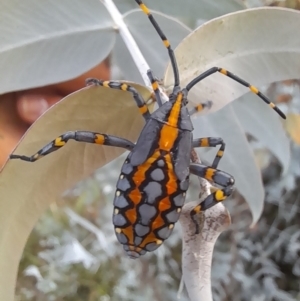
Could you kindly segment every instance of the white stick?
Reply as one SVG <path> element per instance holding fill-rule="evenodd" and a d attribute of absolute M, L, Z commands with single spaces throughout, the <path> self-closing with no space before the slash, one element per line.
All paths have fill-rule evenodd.
<path fill-rule="evenodd" d="M 112 18 L 116 24 L 120 34 L 130 53 L 142 77 L 144 82 L 147 87 L 152 88 L 150 81 L 147 75 L 147 72 L 150 68 L 142 54 L 138 46 L 133 38 L 124 21 L 122 16 L 115 5 L 112 0 L 100 0 L 105 6 L 109 12 Z"/>
<path fill-rule="evenodd" d="M 190 215 L 191 209 L 195 206 L 195 202 L 190 202 L 184 206 L 180 219 L 181 227 L 182 225 L 183 241 L 182 261 L 183 277 L 184 281 L 189 297 L 191 301 L 213 301 L 211 287 L 211 266 L 214 247 L 216 241 L 221 232 L 227 229 L 230 224 L 230 217 L 227 210 L 222 203 L 220 203 L 207 210 L 201 216 L 200 214 L 198 220 L 201 226 L 200 233 L 195 235 L 195 226 Z"/>

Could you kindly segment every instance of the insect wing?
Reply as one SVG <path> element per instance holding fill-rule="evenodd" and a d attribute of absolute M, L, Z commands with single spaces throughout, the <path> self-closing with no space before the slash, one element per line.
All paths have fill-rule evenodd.
<path fill-rule="evenodd" d="M 186 180 L 189 175 L 189 171 L 190 157 L 192 141 L 192 133 L 189 131 L 180 131 L 179 134 L 175 149 L 174 147 L 174 150 L 172 158 L 176 176 L 177 176 L 180 181 L 182 181 Z"/>
<path fill-rule="evenodd" d="M 154 151 L 158 146 L 158 139 L 162 124 L 156 120 L 151 118 L 146 124 L 143 129 L 134 148 L 128 158 L 133 166 L 137 166 L 142 164 L 143 163 L 152 155 Z"/>

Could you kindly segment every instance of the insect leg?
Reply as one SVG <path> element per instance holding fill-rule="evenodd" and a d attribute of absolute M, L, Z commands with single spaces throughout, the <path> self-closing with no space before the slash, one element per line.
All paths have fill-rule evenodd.
<path fill-rule="evenodd" d="M 165 47 L 167 48 L 172 67 L 174 75 L 174 90 L 176 88 L 175 87 L 179 87 L 179 73 L 177 64 L 173 49 L 172 48 L 170 44 L 170 43 L 154 18 L 150 11 L 146 6 L 141 0 L 135 0 L 138 5 L 139 5 L 141 9 L 148 17 L 150 21 L 160 37 Z"/>
<path fill-rule="evenodd" d="M 150 79 L 151 84 L 155 95 L 155 97 L 159 107 L 161 107 L 163 103 L 162 102 L 161 96 L 160 93 L 158 81 L 155 78 L 152 71 L 150 70 L 148 70 L 147 74 L 149 79 Z"/>
<path fill-rule="evenodd" d="M 219 170 L 206 166 L 202 164 L 190 163 L 190 172 L 195 175 L 202 178 L 203 178 L 220 186 L 224 188 L 215 190 L 212 194 L 208 195 L 206 199 L 200 204 L 193 208 L 190 214 L 193 222 L 195 223 L 196 229 L 196 234 L 200 233 L 199 232 L 199 226 L 197 221 L 195 215 L 212 207 L 218 203 L 223 201 L 229 196 L 230 196 L 233 190 L 233 186 L 235 181 L 233 177 L 229 174 Z"/>
<path fill-rule="evenodd" d="M 207 138 L 202 138 L 194 139 L 192 143 L 192 147 L 194 148 L 199 147 L 215 147 L 219 145 L 220 145 L 220 147 L 212 164 L 212 168 L 217 168 L 218 165 L 224 153 L 225 149 L 225 143 L 222 138 L 210 137 L 205 137 Z"/>
<path fill-rule="evenodd" d="M 125 91 L 132 93 L 134 99 L 137 105 L 140 112 L 146 121 L 150 118 L 150 113 L 145 102 L 143 98 L 135 88 L 125 83 L 112 81 L 104 81 L 93 78 L 88 78 L 86 81 L 86 85 L 95 85 L 102 86 L 108 88 L 120 90 Z"/>
<path fill-rule="evenodd" d="M 9 159 L 19 159 L 30 162 L 34 162 L 43 157 L 57 150 L 66 145 L 69 140 L 74 140 L 80 142 L 91 143 L 111 146 L 124 148 L 128 150 L 132 150 L 135 144 L 128 140 L 114 136 L 87 131 L 69 131 L 58 137 L 49 143 L 32 156 L 27 157 L 29 156 L 11 154 Z"/>
<path fill-rule="evenodd" d="M 207 108 L 210 109 L 212 106 L 212 101 L 208 100 L 208 101 L 201 103 L 198 105 L 194 107 L 189 110 L 189 114 L 190 116 L 196 113 L 198 113 Z"/>
<path fill-rule="evenodd" d="M 229 77 L 235 81 L 248 88 L 251 92 L 255 94 L 260 98 L 279 114 L 281 117 L 285 119 L 286 117 L 282 111 L 273 103 L 262 93 L 254 86 L 247 82 L 242 79 L 234 74 L 230 72 L 225 69 L 217 67 L 213 67 L 208 70 L 204 72 L 191 81 L 186 87 L 187 91 L 189 91 L 192 87 L 205 78 L 217 72 L 218 72 L 228 77 Z"/>

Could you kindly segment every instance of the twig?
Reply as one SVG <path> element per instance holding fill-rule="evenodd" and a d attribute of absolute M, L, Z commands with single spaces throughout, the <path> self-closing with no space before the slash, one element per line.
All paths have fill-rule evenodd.
<path fill-rule="evenodd" d="M 190 202 L 184 205 L 180 219 L 181 227 L 182 225 L 183 241 L 182 266 L 183 274 L 183 279 L 191 301 L 212 301 L 211 280 L 211 268 L 212 256 L 215 243 L 218 237 L 223 231 L 227 229 L 230 224 L 230 217 L 228 212 L 222 203 L 220 203 L 199 215 L 198 221 L 200 225 L 200 233 L 196 235 L 195 232 L 195 226 L 191 218 L 190 213 L 193 208 L 207 197 L 210 192 L 211 185 L 204 179 L 199 178 L 201 195 L 200 199 L 194 202 Z M 191 155 L 192 162 L 197 163 L 201 162 L 194 149 L 193 148 Z"/>

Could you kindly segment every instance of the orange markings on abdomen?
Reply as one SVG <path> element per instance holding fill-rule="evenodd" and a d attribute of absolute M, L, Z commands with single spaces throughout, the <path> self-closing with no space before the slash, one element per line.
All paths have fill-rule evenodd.
<path fill-rule="evenodd" d="M 131 224 L 134 224 L 136 222 L 137 216 L 137 212 L 135 208 L 133 208 L 128 210 L 127 210 L 125 214 L 127 219 L 129 220 Z"/>
<path fill-rule="evenodd" d="M 127 227 L 122 229 L 122 233 L 125 234 L 126 238 L 127 236 L 128 241 L 128 245 L 134 245 L 134 233 L 132 225 L 131 225 Z"/>

